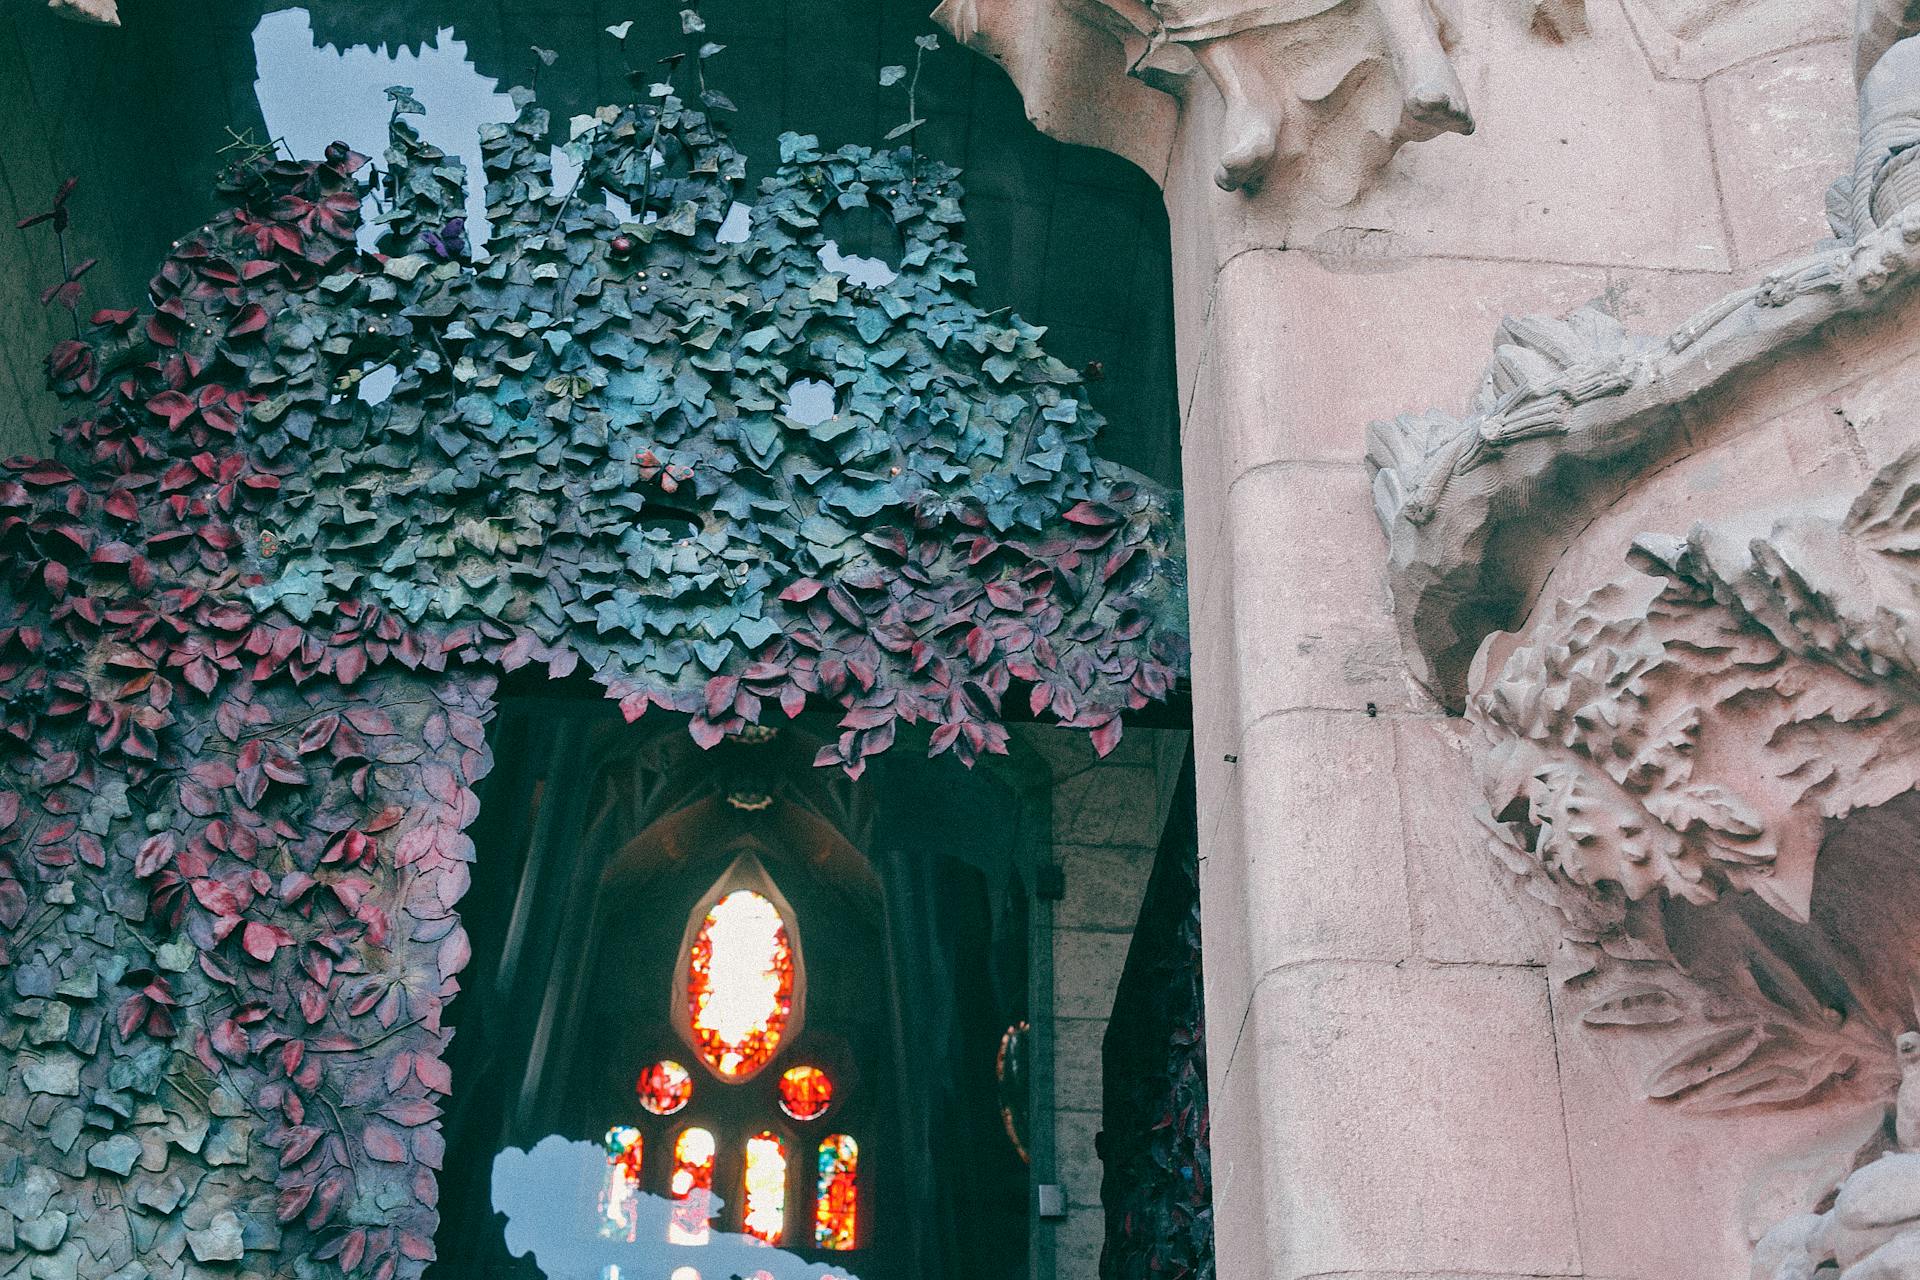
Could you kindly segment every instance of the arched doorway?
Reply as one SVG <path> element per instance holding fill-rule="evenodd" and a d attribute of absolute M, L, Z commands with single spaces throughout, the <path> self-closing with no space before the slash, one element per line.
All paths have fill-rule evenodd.
<path fill-rule="evenodd" d="M 837 1267 L 864 1280 L 1029 1276 L 1032 1190 L 1020 1132 L 1048 1110 L 1029 1076 L 1003 1084 L 1002 1041 L 1031 1015 L 1032 955 L 1049 947 L 1032 905 L 1036 874 L 1048 857 L 1047 773 L 1018 756 L 1000 773 L 894 754 L 859 782 L 810 766 L 819 744 L 805 723 L 701 752 L 676 723 L 630 726 L 596 700 L 507 699 L 494 732 L 501 765 L 483 793 L 473 888 L 466 904 L 476 966 L 458 1011 L 451 1065 L 463 1084 L 450 1111 L 437 1276 L 557 1276 L 548 1252 L 513 1258 L 519 1212 L 495 1193 L 495 1158 L 554 1138 L 602 1152 L 593 1184 L 562 1180 L 545 1164 L 512 1180 L 552 1201 L 554 1231 L 632 1247 L 604 1254 L 593 1276 L 726 1277 L 756 1240 L 813 1268 Z"/>

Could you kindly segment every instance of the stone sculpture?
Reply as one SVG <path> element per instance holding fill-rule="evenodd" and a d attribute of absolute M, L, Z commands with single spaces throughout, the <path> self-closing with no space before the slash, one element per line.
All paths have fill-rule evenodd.
<path fill-rule="evenodd" d="M 1810 347 L 1836 321 L 1882 312 L 1904 298 L 1920 271 L 1920 45 L 1912 22 L 1876 21 L 1876 4 L 1898 8 L 1899 0 L 1864 0 L 1861 48 L 1874 57 L 1861 78 L 1862 137 L 1854 172 L 1829 191 L 1828 208 L 1836 238 L 1711 303 L 1664 339 L 1633 336 L 1597 305 L 1560 319 L 1532 317 L 1504 321 L 1472 408 L 1463 418 L 1430 411 L 1373 424 L 1367 437 L 1377 513 L 1389 538 L 1397 624 L 1415 673 L 1451 708 L 1463 704 L 1468 664 L 1483 637 L 1521 618 L 1572 530 L 1691 440 L 1696 413 L 1713 398 Z"/>
<path fill-rule="evenodd" d="M 1382 64 L 1399 92 L 1398 118 L 1381 134 L 1382 121 L 1368 120 L 1369 129 L 1392 150 L 1404 142 L 1430 139 L 1444 132 L 1472 133 L 1473 120 L 1447 50 L 1458 38 L 1459 19 L 1452 0 L 1377 0 L 1367 5 L 1343 0 L 1162 0 L 1142 6 L 1129 0 L 1101 0 L 1115 14 L 1148 38 L 1149 46 L 1175 45 L 1187 48 L 1221 94 L 1225 107 L 1215 180 L 1223 190 L 1255 189 L 1275 163 L 1290 164 L 1306 155 L 1326 120 Z"/>
<path fill-rule="evenodd" d="M 1222 189 L 1252 192 L 1276 173 L 1313 188 L 1330 204 L 1347 204 L 1402 145 L 1448 133 L 1472 133 L 1474 121 L 1449 53 L 1460 32 L 1455 0 L 1073 0 L 1060 6 L 1071 18 L 1116 40 L 1125 52 L 1127 74 L 1175 95 L 1183 95 L 1195 71 L 1203 72 L 1223 99 L 1215 180 Z M 990 0 L 945 0 L 933 15 L 962 41 L 1004 61 L 1032 16 L 1017 3 L 992 4 Z"/>

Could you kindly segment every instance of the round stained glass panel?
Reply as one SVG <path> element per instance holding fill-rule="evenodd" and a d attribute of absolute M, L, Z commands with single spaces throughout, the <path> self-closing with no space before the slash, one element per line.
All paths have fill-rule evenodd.
<path fill-rule="evenodd" d="M 663 1060 L 648 1067 L 641 1073 L 636 1083 L 636 1091 L 644 1108 L 656 1116 L 670 1116 L 685 1108 L 691 1100 L 693 1084 L 690 1073 L 683 1065 L 670 1060 Z"/>
<path fill-rule="evenodd" d="M 780 1105 L 785 1114 L 797 1121 L 808 1121 L 817 1119 L 826 1113 L 832 1101 L 833 1089 L 831 1080 L 823 1070 L 813 1066 L 799 1066 L 784 1072 L 779 1081 Z"/>

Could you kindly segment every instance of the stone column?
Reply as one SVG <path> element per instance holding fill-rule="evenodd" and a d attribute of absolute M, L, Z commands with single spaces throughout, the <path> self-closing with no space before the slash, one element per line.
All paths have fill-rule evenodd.
<path fill-rule="evenodd" d="M 1035 119 L 1069 140 L 1121 150 L 1162 181 L 1173 225 L 1191 593 L 1218 1256 L 1222 1280 L 1593 1276 L 1621 1280 L 1727 1280 L 1746 1271 L 1739 1162 L 1649 1109 L 1626 1074 L 1573 1032 L 1548 980 L 1556 930 L 1487 857 L 1463 726 L 1416 677 L 1397 631 L 1365 454 L 1368 423 L 1432 406 L 1460 413 L 1504 315 L 1564 313 L 1593 300 L 1630 329 L 1662 334 L 1769 262 L 1822 238 L 1824 183 L 1851 168 L 1855 134 L 1849 3 L 1755 0 L 1701 17 L 1663 0 L 1546 4 L 1473 0 L 1456 16 L 1424 1 L 1334 0 L 1231 14 L 1177 12 L 1202 6 L 948 0 L 942 15 L 1016 76 Z M 1658 1160 L 1622 1159 L 1622 1141 L 1658 1147 Z M 1271 154 L 1248 161 L 1247 138 L 1263 136 Z"/>

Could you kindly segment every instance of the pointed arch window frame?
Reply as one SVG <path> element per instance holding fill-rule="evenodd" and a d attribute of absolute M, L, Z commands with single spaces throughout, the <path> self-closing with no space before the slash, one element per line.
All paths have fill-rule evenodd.
<path fill-rule="evenodd" d="M 688 917 L 676 959 L 670 996 L 670 1022 L 675 1032 L 710 1078 L 728 1085 L 744 1085 L 775 1065 L 800 1037 L 805 1027 L 807 1000 L 807 967 L 797 914 L 770 875 L 758 852 L 751 849 L 740 852 L 697 902 Z M 751 1070 L 732 1076 L 722 1075 L 707 1059 L 694 1028 L 689 998 L 693 946 L 709 914 L 724 898 L 739 890 L 749 890 L 767 899 L 779 915 L 786 936 L 793 972 L 789 1014 L 773 1052 Z"/>

